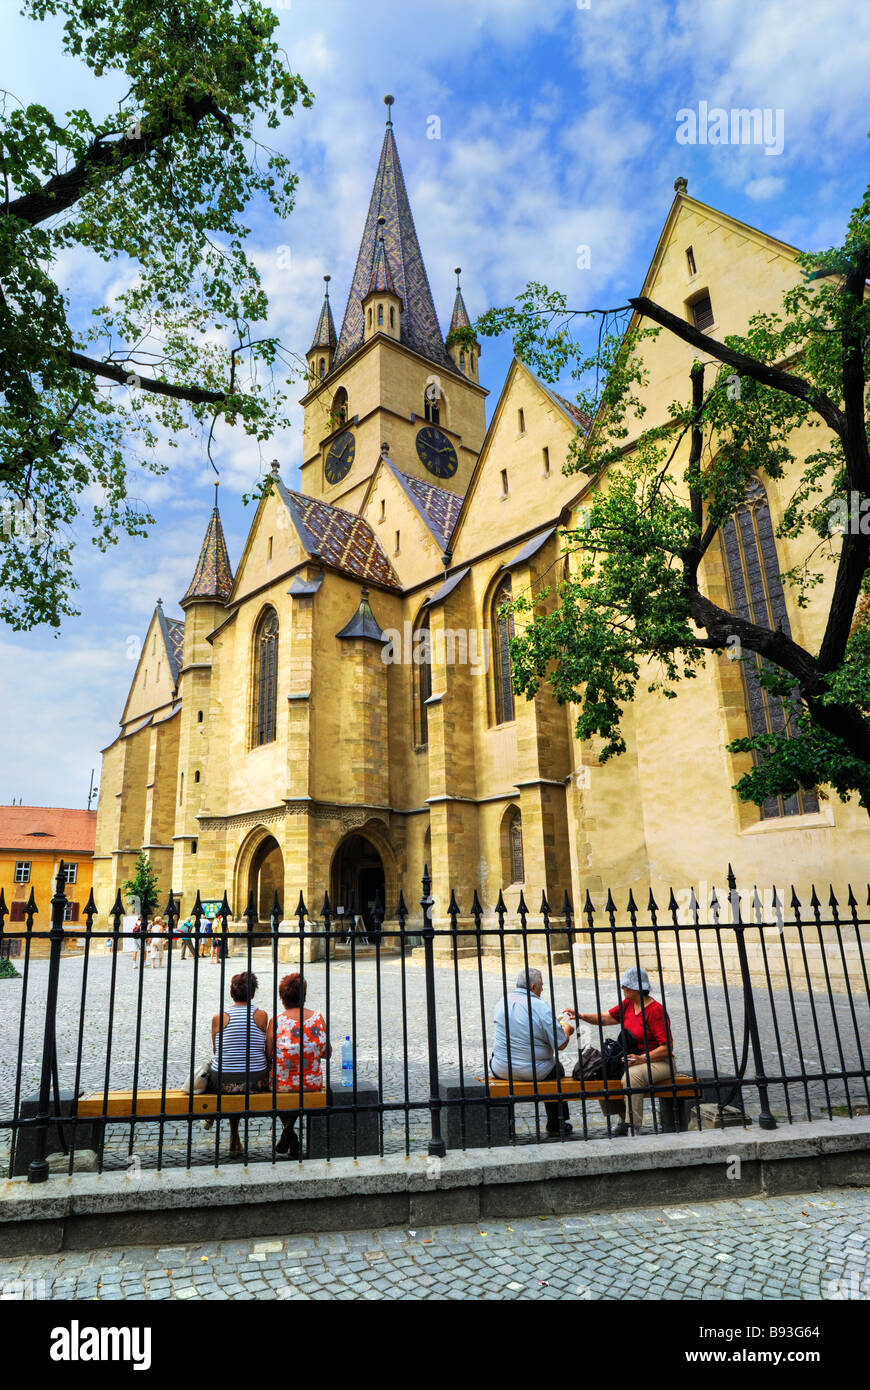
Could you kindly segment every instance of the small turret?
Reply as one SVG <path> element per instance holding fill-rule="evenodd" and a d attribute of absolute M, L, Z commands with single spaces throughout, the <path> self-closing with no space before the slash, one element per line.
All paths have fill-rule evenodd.
<path fill-rule="evenodd" d="M 461 267 L 456 267 L 454 272 L 457 277 L 456 293 L 450 327 L 446 340 L 446 344 L 449 355 L 462 374 L 474 381 L 478 381 L 478 361 L 481 351 L 479 341 L 475 338 L 471 346 L 456 338 L 457 330 L 467 330 L 472 326 L 462 295 L 460 281 Z"/>
<path fill-rule="evenodd" d="M 385 218 L 381 215 L 378 219 L 379 232 L 368 291 L 362 302 L 364 317 L 364 340 L 367 341 L 377 333 L 382 333 L 400 341 L 403 302 L 396 290 L 391 271 L 384 241 Z"/>
<path fill-rule="evenodd" d="M 307 353 L 307 361 L 310 380 L 312 387 L 325 378 L 331 369 L 337 342 L 337 338 L 330 304 L 328 287 L 331 278 L 328 274 L 323 277 L 325 284 L 325 294 L 313 341 Z"/>

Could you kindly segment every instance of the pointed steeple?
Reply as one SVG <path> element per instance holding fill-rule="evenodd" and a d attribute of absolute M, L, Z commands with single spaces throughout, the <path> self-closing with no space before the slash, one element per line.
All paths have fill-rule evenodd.
<path fill-rule="evenodd" d="M 332 313 L 328 287 L 331 278 L 328 274 L 324 276 L 325 288 L 324 299 L 314 336 L 309 352 L 321 349 L 335 350 L 337 339 Z"/>
<path fill-rule="evenodd" d="M 380 230 L 368 293 L 390 293 L 396 296 L 396 291 L 389 265 L 384 242 L 383 230 L 385 223 L 385 218 L 381 217 L 378 221 Z"/>
<path fill-rule="evenodd" d="M 461 267 L 457 267 L 453 270 L 457 277 L 456 293 L 450 327 L 447 337 L 447 350 L 456 367 L 471 380 L 477 381 L 478 361 L 480 354 L 480 346 L 475 338 L 473 346 L 466 346 L 464 342 L 457 341 L 454 335 L 458 330 L 466 329 L 472 326 L 463 298 L 460 283 Z"/>
<path fill-rule="evenodd" d="M 388 117 L 379 163 L 334 361 L 336 366 L 363 344 L 365 333 L 363 301 L 369 294 L 380 256 L 380 230 L 383 234 L 385 267 L 393 283 L 392 291 L 402 302 L 400 341 L 437 365 L 451 369 L 437 317 L 411 211 L 393 131 L 391 112 L 393 100 L 386 97 Z M 382 216 L 384 221 L 381 229 L 378 221 Z"/>
<path fill-rule="evenodd" d="M 454 271 L 457 277 L 456 293 L 448 337 L 448 341 L 451 334 L 458 329 L 471 327 L 471 322 L 462 295 L 459 277 L 461 273 L 461 267 L 456 267 Z"/>
<path fill-rule="evenodd" d="M 215 483 L 215 502 L 202 545 L 196 568 L 190 584 L 181 602 L 182 608 L 186 603 L 196 600 L 206 600 L 226 603 L 232 589 L 233 577 L 218 507 L 217 492 L 219 484 Z"/>

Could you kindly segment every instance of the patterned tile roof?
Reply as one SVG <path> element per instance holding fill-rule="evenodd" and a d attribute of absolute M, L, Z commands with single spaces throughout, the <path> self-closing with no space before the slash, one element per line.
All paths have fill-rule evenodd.
<path fill-rule="evenodd" d="M 451 333 L 458 329 L 471 327 L 471 322 L 464 301 L 461 290 L 457 288 L 453 309 L 449 332 Z"/>
<path fill-rule="evenodd" d="M 550 396 L 571 419 L 585 431 L 589 429 L 591 422 L 588 416 L 574 403 L 542 383 Z"/>
<path fill-rule="evenodd" d="M 278 489 L 290 511 L 304 546 L 309 553 L 318 555 L 326 563 L 355 577 L 399 590 L 401 585 L 377 538 L 365 520 L 345 510 L 290 490 L 278 479 Z"/>
<path fill-rule="evenodd" d="M 396 294 L 395 286 L 391 272 L 382 236 L 378 241 L 369 288 L 368 294 L 382 292 Z"/>
<path fill-rule="evenodd" d="M 176 679 L 182 664 L 184 631 L 184 619 L 166 619 L 165 621 L 168 632 L 168 652 L 173 670 L 173 674 Z"/>
<path fill-rule="evenodd" d="M 422 516 L 441 548 L 446 549 L 462 505 L 462 497 L 448 490 L 400 471 L 387 461 L 390 468 L 405 492 Z"/>
<path fill-rule="evenodd" d="M 314 336 L 309 352 L 319 349 L 335 349 L 337 340 L 336 333 L 327 287 Z M 328 281 L 329 277 L 325 277 Z"/>
<path fill-rule="evenodd" d="M 93 854 L 95 839 L 97 812 L 71 808 L 18 806 L 0 806 L 0 849 L 11 850 L 47 851 L 56 854 L 60 853 Z"/>
<path fill-rule="evenodd" d="M 456 370 L 445 349 L 417 236 L 391 123 L 388 123 L 334 362 L 334 367 L 361 346 L 364 340 L 364 317 L 362 303 L 371 285 L 379 238 L 378 218 L 384 217 L 383 235 L 386 253 L 396 292 L 403 302 L 400 341 L 451 373 Z"/>
<path fill-rule="evenodd" d="M 194 575 L 181 603 L 198 598 L 216 600 L 226 602 L 232 589 L 233 577 L 218 508 L 216 504 L 211 515 Z"/>

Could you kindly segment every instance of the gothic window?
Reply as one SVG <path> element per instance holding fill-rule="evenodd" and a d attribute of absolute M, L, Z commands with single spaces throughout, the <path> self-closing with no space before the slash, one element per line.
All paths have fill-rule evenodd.
<path fill-rule="evenodd" d="M 512 613 L 502 613 L 503 605 L 510 602 L 512 597 L 511 577 L 507 575 L 499 585 L 491 602 L 491 632 L 494 678 L 494 708 L 496 725 L 514 720 L 514 702 L 509 644 L 514 632 Z"/>
<path fill-rule="evenodd" d="M 778 628 L 790 636 L 790 628 L 776 550 L 774 532 L 765 490 L 758 478 L 751 478 L 744 501 L 722 529 L 722 542 L 734 613 L 738 616 L 773 630 Z M 799 710 L 798 697 L 788 700 L 765 691 L 759 682 L 759 672 L 769 664 L 756 654 L 749 653 L 741 665 L 749 731 L 754 736 L 769 733 L 793 735 Z M 800 791 L 796 795 L 772 798 L 763 804 L 761 813 L 763 820 L 818 811 L 818 800 L 815 793 Z"/>
<path fill-rule="evenodd" d="M 428 396 L 424 396 L 424 415 L 426 420 L 436 425 L 440 423 L 440 409 L 438 399 L 429 400 Z"/>
<path fill-rule="evenodd" d="M 321 357 L 319 360 L 319 376 L 321 380 L 325 377 L 325 358 Z"/>
<path fill-rule="evenodd" d="M 372 326 L 372 312 L 370 307 L 367 312 L 367 326 L 370 330 Z"/>
<path fill-rule="evenodd" d="M 412 648 L 414 659 L 416 693 L 418 745 L 428 745 L 428 708 L 426 702 L 432 694 L 432 681 L 430 616 L 427 612 L 420 622 L 416 630 Z"/>
<path fill-rule="evenodd" d="M 384 316 L 383 305 L 378 305 L 378 325 L 382 326 L 384 322 Z"/>
<path fill-rule="evenodd" d="M 395 315 L 395 311 L 392 305 L 389 310 L 389 320 L 390 328 L 393 329 L 394 327 Z"/>
<path fill-rule="evenodd" d="M 331 414 L 334 428 L 340 428 L 347 424 L 348 416 L 348 396 L 345 387 L 340 387 L 333 398 Z"/>
<path fill-rule="evenodd" d="M 256 630 L 254 644 L 254 709 L 253 746 L 257 747 L 274 741 L 276 737 L 278 644 L 278 618 L 274 609 L 268 608 L 260 619 Z"/>
<path fill-rule="evenodd" d="M 460 350 L 460 370 L 465 373 L 466 359 L 464 350 Z"/>
<path fill-rule="evenodd" d="M 521 812 L 517 806 L 509 806 L 505 812 L 501 824 L 501 855 L 502 887 L 524 883 L 525 879 Z"/>

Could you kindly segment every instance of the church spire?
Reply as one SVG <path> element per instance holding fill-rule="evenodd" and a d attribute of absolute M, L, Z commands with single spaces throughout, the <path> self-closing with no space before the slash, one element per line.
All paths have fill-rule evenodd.
<path fill-rule="evenodd" d="M 196 568 L 190 584 L 181 602 L 182 606 L 194 600 L 206 600 L 225 603 L 232 589 L 233 577 L 219 512 L 217 494 L 219 483 L 215 482 L 215 502 L 202 545 Z"/>
<path fill-rule="evenodd" d="M 400 341 L 436 365 L 451 370 L 452 364 L 446 350 L 437 317 L 411 211 L 393 131 L 391 112 L 394 98 L 385 98 L 388 117 L 378 166 L 349 296 L 334 358 L 334 366 L 339 364 L 363 344 L 365 337 L 365 317 L 363 302 L 370 292 L 380 254 L 381 232 L 383 240 L 383 260 L 393 284 L 392 291 L 402 303 Z"/>
<path fill-rule="evenodd" d="M 475 338 L 473 345 L 469 345 L 455 336 L 459 330 L 464 330 L 472 327 L 462 294 L 460 281 L 461 267 L 456 267 L 454 271 L 457 277 L 456 291 L 450 327 L 447 337 L 447 350 L 454 364 L 463 374 L 473 381 L 477 381 L 480 346 Z"/>
<path fill-rule="evenodd" d="M 330 274 L 323 276 L 325 287 L 324 299 L 313 340 L 307 354 L 309 377 L 312 384 L 321 379 L 331 370 L 337 341 L 329 296 Z"/>

